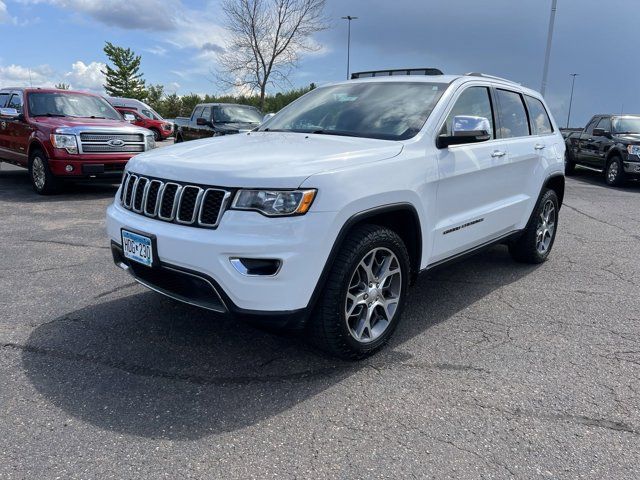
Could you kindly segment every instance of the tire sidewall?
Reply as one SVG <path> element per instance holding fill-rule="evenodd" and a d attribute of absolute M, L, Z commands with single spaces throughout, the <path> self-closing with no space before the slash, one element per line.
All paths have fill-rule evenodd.
<path fill-rule="evenodd" d="M 32 187 L 36 193 L 43 195 L 51 193 L 54 188 L 53 184 L 54 180 L 53 176 L 49 168 L 48 160 L 46 155 L 41 149 L 35 149 L 29 157 L 28 169 L 29 177 Z M 44 166 L 45 174 L 45 182 L 42 188 L 37 187 L 33 177 L 33 163 L 36 157 L 40 158 Z"/>
<path fill-rule="evenodd" d="M 154 141 L 156 141 L 157 142 L 162 140 L 162 138 L 159 130 L 155 128 L 150 129 L 153 133 L 154 137 Z"/>
<path fill-rule="evenodd" d="M 609 160 L 606 166 L 605 173 L 605 182 L 610 186 L 618 186 L 622 184 L 624 179 L 624 173 L 622 161 L 619 157 L 614 157 Z M 618 163 L 618 173 L 615 179 L 612 181 L 609 180 L 609 169 L 613 163 Z"/>
<path fill-rule="evenodd" d="M 552 200 L 555 210 L 555 228 L 548 248 L 545 253 L 540 253 L 537 249 L 535 238 L 533 243 L 539 262 L 544 262 L 550 254 L 554 245 L 558 229 L 559 217 L 559 200 L 554 190 L 547 189 L 543 194 L 536 208 L 535 213 L 531 227 L 534 236 L 537 236 L 537 228 L 539 219 L 544 207 L 548 200 Z"/>
<path fill-rule="evenodd" d="M 345 274 L 341 280 L 339 295 L 333 314 L 339 323 L 340 334 L 351 350 L 363 355 L 371 353 L 382 347 L 390 338 L 398 324 L 403 312 L 406 301 L 410 272 L 410 263 L 406 248 L 398 236 L 397 241 L 385 240 L 374 242 L 363 242 L 355 255 L 351 260 Z M 382 335 L 374 341 L 365 343 L 357 341 L 350 333 L 344 311 L 344 307 L 350 281 L 355 269 L 364 256 L 374 248 L 387 248 L 395 254 L 400 264 L 402 276 L 400 296 L 397 309 L 390 324 Z"/>

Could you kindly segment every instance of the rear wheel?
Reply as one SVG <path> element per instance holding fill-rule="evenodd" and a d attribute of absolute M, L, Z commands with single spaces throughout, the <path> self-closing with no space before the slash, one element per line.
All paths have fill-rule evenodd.
<path fill-rule="evenodd" d="M 537 264 L 545 261 L 550 253 L 555 239 L 557 229 L 559 205 L 558 198 L 554 190 L 546 189 L 539 200 L 534 212 L 521 236 L 516 240 L 509 244 L 509 251 L 512 257 L 517 261 L 525 263 Z"/>
<path fill-rule="evenodd" d="M 324 294 L 315 311 L 310 326 L 314 342 L 327 352 L 345 359 L 355 360 L 371 355 L 381 348 L 390 338 L 398 323 L 404 306 L 410 271 L 408 252 L 401 238 L 393 231 L 383 227 L 372 225 L 363 225 L 350 233 L 335 260 L 324 288 Z"/>
<path fill-rule="evenodd" d="M 29 160 L 29 165 L 28 170 L 32 186 L 35 192 L 42 195 L 49 195 L 57 192 L 59 188 L 59 182 L 51 172 L 49 167 L 48 160 L 45 153 L 41 150 L 36 149 L 31 154 Z"/>
<path fill-rule="evenodd" d="M 605 170 L 605 179 L 606 183 L 610 186 L 619 186 L 623 184 L 625 180 L 625 173 L 623 167 L 622 161 L 620 157 L 614 156 L 609 161 Z"/>

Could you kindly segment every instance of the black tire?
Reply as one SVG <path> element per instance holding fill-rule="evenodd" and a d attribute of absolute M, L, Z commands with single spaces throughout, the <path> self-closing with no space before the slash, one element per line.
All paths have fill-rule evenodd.
<path fill-rule="evenodd" d="M 509 243 L 509 251 L 513 259 L 519 262 L 533 264 L 538 264 L 546 261 L 552 249 L 557 231 L 558 222 L 559 202 L 555 191 L 546 188 L 540 197 L 525 229 L 521 236 L 517 239 Z M 554 214 L 553 230 L 547 238 L 545 224 L 543 221 L 543 216 L 545 209 L 549 203 L 553 206 Z M 543 232 L 543 239 L 546 244 L 548 237 L 548 244 L 543 251 L 539 248 L 539 233 L 542 228 Z"/>
<path fill-rule="evenodd" d="M 41 195 L 50 195 L 58 192 L 60 185 L 59 180 L 51 173 L 48 162 L 48 159 L 44 151 L 39 149 L 34 149 L 29 156 L 28 170 L 31 184 L 35 192 Z"/>
<path fill-rule="evenodd" d="M 180 143 L 184 141 L 182 135 L 179 133 L 177 133 L 175 139 L 174 143 Z"/>
<path fill-rule="evenodd" d="M 375 225 L 361 225 L 349 233 L 335 259 L 323 290 L 323 294 L 316 307 L 308 327 L 313 342 L 328 353 L 347 360 L 356 360 L 372 355 L 388 341 L 400 320 L 405 302 L 410 274 L 410 262 L 407 249 L 401 238 L 393 230 Z M 371 297 L 367 308 L 367 285 L 363 285 L 363 303 L 358 305 L 365 317 L 368 311 L 374 312 L 376 323 L 369 324 L 369 339 L 361 341 L 354 336 L 348 322 L 346 309 L 348 304 L 347 295 L 354 287 L 349 284 L 355 279 L 359 265 L 377 251 L 383 255 L 390 251 L 393 265 L 400 269 L 400 277 L 389 277 L 389 282 L 383 281 L 378 284 L 369 284 L 376 287 L 375 299 Z M 388 322 L 385 317 L 381 324 L 378 319 L 381 314 L 385 315 L 385 308 L 370 300 L 386 299 L 391 293 L 397 298 L 396 306 Z M 377 326 L 383 330 L 374 335 Z M 392 281 L 395 292 L 391 292 Z M 366 329 L 362 329 L 362 337 Z M 353 313 L 348 319 L 353 319 Z"/>
<path fill-rule="evenodd" d="M 624 184 L 625 180 L 625 174 L 623 166 L 622 159 L 618 156 L 613 156 L 608 160 L 605 170 L 605 180 L 608 186 L 620 186 Z"/>
<path fill-rule="evenodd" d="M 571 176 L 575 174 L 575 169 L 576 165 L 568 149 L 565 152 L 565 175 L 567 176 Z"/>
<path fill-rule="evenodd" d="M 157 129 L 153 128 L 151 130 L 153 134 L 155 143 L 156 142 L 161 141 L 161 137 L 160 133 Z"/>

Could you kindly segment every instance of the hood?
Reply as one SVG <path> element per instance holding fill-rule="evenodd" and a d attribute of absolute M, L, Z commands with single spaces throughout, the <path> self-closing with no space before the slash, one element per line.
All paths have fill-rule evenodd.
<path fill-rule="evenodd" d="M 309 176 L 319 173 L 387 159 L 396 156 L 402 151 L 403 145 L 398 142 L 363 138 L 283 132 L 253 132 L 245 134 L 217 137 L 183 143 L 157 149 L 137 156 L 130 160 L 127 169 L 136 173 L 172 180 L 225 187 L 296 188 Z"/>
<path fill-rule="evenodd" d="M 234 133 L 251 131 L 259 125 L 256 123 L 248 123 L 234 122 L 232 123 L 219 123 L 215 124 L 215 130 L 224 133 Z"/>
<path fill-rule="evenodd" d="M 613 134 L 617 141 L 618 141 L 631 144 L 639 144 L 640 142 L 640 133 L 632 133 L 628 134 Z"/>
<path fill-rule="evenodd" d="M 132 126 L 130 123 L 123 120 L 97 119 L 72 117 L 43 117 L 45 116 L 32 118 L 31 120 L 41 125 L 44 125 L 52 129 L 57 128 L 72 128 L 88 126 L 91 127 L 108 127 L 108 129 L 122 127 L 127 128 Z"/>

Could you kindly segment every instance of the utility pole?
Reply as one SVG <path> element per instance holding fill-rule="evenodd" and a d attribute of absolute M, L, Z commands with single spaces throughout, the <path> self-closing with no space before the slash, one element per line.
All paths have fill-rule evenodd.
<path fill-rule="evenodd" d="M 572 102 L 574 90 L 575 78 L 580 74 L 574 73 L 570 74 L 571 77 L 572 75 L 572 83 L 571 90 L 569 107 L 566 127 L 569 128 L 570 119 L 572 104 Z"/>
<path fill-rule="evenodd" d="M 541 89 L 541 94 L 544 96 L 547 84 L 547 80 L 549 65 L 553 34 L 555 19 L 557 4 L 557 0 L 552 0 L 551 12 L 550 17 L 547 40 L 544 65 L 542 82 Z"/>
<path fill-rule="evenodd" d="M 347 81 L 350 77 L 350 35 L 351 21 L 354 20 L 358 19 L 358 17 L 352 16 L 348 15 L 350 16 L 344 16 L 340 18 L 347 20 L 348 20 L 348 31 L 347 52 Z"/>

